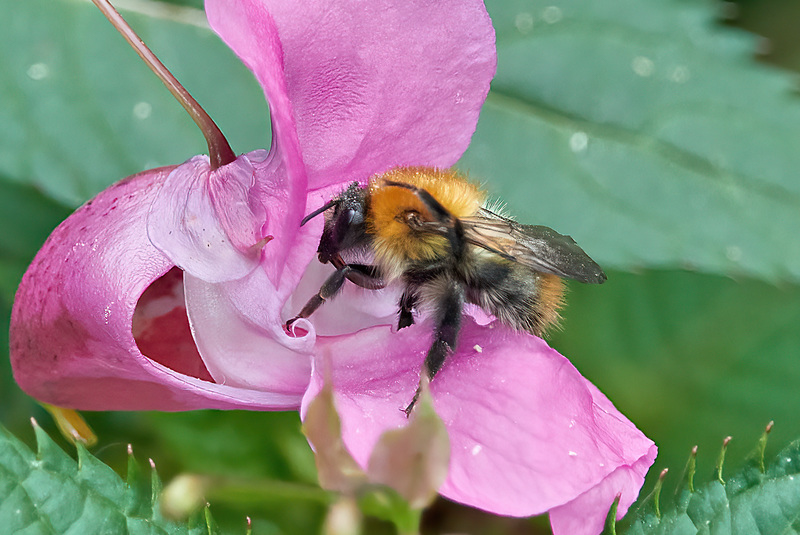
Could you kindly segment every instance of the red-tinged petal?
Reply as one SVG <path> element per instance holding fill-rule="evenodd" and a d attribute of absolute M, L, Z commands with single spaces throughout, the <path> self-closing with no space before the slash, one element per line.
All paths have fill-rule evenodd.
<path fill-rule="evenodd" d="M 206 10 L 212 27 L 256 74 L 266 92 L 276 122 L 280 123 L 293 113 L 311 188 L 357 180 L 364 181 L 371 175 L 401 165 L 451 166 L 467 147 L 495 70 L 494 30 L 481 0 L 370 0 L 318 0 L 299 2 L 292 0 L 248 0 L 234 5 L 224 0 L 206 0 Z"/>
<path fill-rule="evenodd" d="M 436 409 L 448 428 L 451 444 L 450 474 L 439 492 L 445 497 L 499 514 L 524 517 L 564 506 L 560 519 L 572 513 L 568 504 L 592 505 L 591 512 L 600 524 L 616 494 L 622 493 L 621 513 L 637 496 L 645 472 L 655 457 L 655 445 L 639 431 L 564 358 L 539 339 L 494 325 L 480 326 L 466 318 L 458 352 L 450 358 L 431 385 Z M 381 431 L 406 425 L 402 410 L 411 400 L 431 338 L 429 324 L 421 324 L 394 333 L 387 327 L 374 327 L 349 336 L 318 338 L 319 355 L 331 355 L 333 383 L 345 441 L 355 459 L 364 466 Z M 322 371 L 317 369 L 303 405 L 313 398 L 322 383 Z M 574 533 L 593 533 L 592 528 Z"/>
<path fill-rule="evenodd" d="M 147 240 L 146 216 L 156 193 L 172 169 L 164 167 L 133 176 L 109 188 L 77 210 L 52 233 L 24 276 L 14 303 L 10 333 L 12 366 L 19 385 L 34 397 L 56 405 L 91 410 L 155 409 L 178 410 L 205 408 L 289 408 L 297 405 L 300 397 L 242 389 L 211 383 L 195 352 L 179 298 L 174 289 L 177 275 L 171 262 Z M 143 355 L 136 343 L 138 339 L 149 355 Z M 136 315 L 136 339 L 133 333 Z"/>
<path fill-rule="evenodd" d="M 266 219 L 265 209 L 253 191 L 255 183 L 255 169 L 246 155 L 241 155 L 233 162 L 219 169 L 211 171 L 208 156 L 196 156 L 174 169 L 167 178 L 155 199 L 149 212 L 147 230 L 150 241 L 173 263 L 191 275 L 210 282 L 219 282 L 241 278 L 256 268 L 262 256 L 258 244 L 262 237 L 260 233 Z"/>

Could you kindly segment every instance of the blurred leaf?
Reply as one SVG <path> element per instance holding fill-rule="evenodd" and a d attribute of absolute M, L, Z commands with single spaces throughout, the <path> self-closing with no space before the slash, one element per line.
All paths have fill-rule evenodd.
<path fill-rule="evenodd" d="M 25 534 L 52 534 L 67 533 L 98 534 L 111 533 L 211 535 L 216 532 L 203 523 L 194 528 L 166 521 L 159 512 L 157 492 L 147 492 L 138 469 L 133 469 L 126 483 L 112 470 L 78 445 L 78 463 L 60 449 L 37 424 L 35 428 L 39 451 L 35 453 L 0 426 L 0 524 L 8 535 Z M 157 480 L 154 470 L 151 476 Z"/>
<path fill-rule="evenodd" d="M 307 496 L 300 496 L 303 492 L 298 483 L 304 487 L 312 486 L 319 492 L 313 454 L 306 439 L 301 433 L 299 415 L 295 412 L 205 411 L 180 413 L 143 413 L 144 425 L 151 427 L 150 443 L 145 444 L 159 460 L 160 471 L 169 477 L 186 472 L 227 478 L 227 484 L 216 483 L 213 492 L 214 516 L 220 524 L 227 523 L 227 532 L 240 533 L 241 519 L 246 515 L 253 518 L 255 533 L 318 533 L 324 518 L 327 505 Z M 110 429 L 111 434 L 119 434 L 120 430 Z"/>
<path fill-rule="evenodd" d="M 749 445 L 738 438 L 752 435 L 774 418 L 777 434 L 787 438 L 800 435 L 800 422 L 795 411 L 800 399 L 800 286 L 777 287 L 751 279 L 735 280 L 722 277 L 677 271 L 647 271 L 637 275 L 610 271 L 608 282 L 600 287 L 571 284 L 563 331 L 551 337 L 552 346 L 569 357 L 582 374 L 599 387 L 623 413 L 659 445 L 658 466 L 680 471 L 692 446 L 699 445 L 700 452 L 716 451 L 724 436 L 734 435 L 729 451 L 731 460 L 741 458 Z M 701 475 L 712 468 L 699 468 Z"/>
<path fill-rule="evenodd" d="M 198 9 L 203 9 L 203 0 L 159 0 L 166 3 L 186 6 L 191 7 Z"/>
<path fill-rule="evenodd" d="M 714 23 L 713 2 L 615 0 L 587 3 L 574 0 L 507 0 L 486 2 L 497 31 L 499 69 L 473 142 L 460 164 L 477 177 L 489 179 L 493 189 L 508 202 L 510 212 L 531 223 L 544 223 L 572 236 L 604 266 L 626 269 L 637 266 L 692 267 L 717 273 L 744 273 L 769 280 L 800 279 L 800 241 L 795 238 L 800 224 L 800 150 L 800 104 L 793 76 L 754 62 L 755 37 Z"/>
<path fill-rule="evenodd" d="M 422 511 L 413 507 L 396 491 L 390 487 L 381 485 L 363 487 L 358 496 L 358 505 L 362 512 L 373 517 L 390 522 L 396 526 L 398 534 L 402 535 L 418 533 Z"/>
<path fill-rule="evenodd" d="M 207 150 L 200 130 L 91 2 L 60 0 L 30 0 L 22 4 L 11 0 L 0 0 L 0 8 L 7 14 L 0 32 L 0 125 L 0 174 L 39 186 L 48 195 L 74 207 L 114 181 L 144 169 L 181 162 Z M 142 0 L 134 4 L 140 12 L 121 11 L 133 27 L 226 132 L 233 147 L 240 152 L 269 146 L 269 126 L 267 107 L 257 82 L 226 46 L 208 28 L 201 10 Z"/>
<path fill-rule="evenodd" d="M 752 461 L 723 485 L 717 481 L 712 481 L 700 487 L 693 493 L 685 490 L 674 508 L 666 512 L 659 518 L 651 512 L 640 512 L 629 530 L 623 531 L 627 535 L 651 534 L 672 535 L 693 533 L 736 534 L 762 534 L 796 533 L 800 525 L 800 476 L 800 445 L 800 441 L 791 444 L 780 453 L 763 474 L 759 468 L 757 460 Z"/>
<path fill-rule="evenodd" d="M 729 24 L 733 24 L 753 32 L 763 37 L 759 47 L 759 59 L 763 61 L 800 72 L 800 42 L 797 38 L 797 28 L 800 23 L 800 3 L 781 0 L 736 0 L 725 5 L 726 19 Z"/>
<path fill-rule="evenodd" d="M 51 231 L 72 212 L 68 208 L 48 198 L 35 188 L 27 185 L 13 183 L 0 176 L 0 228 L 5 229 L 0 235 L 0 295 L 10 303 L 13 299 L 17 286 L 26 267 Z"/>
<path fill-rule="evenodd" d="M 179 464 L 181 472 L 194 472 L 208 474 L 221 474 L 244 477 L 260 477 L 317 484 L 317 478 L 313 455 L 305 438 L 300 431 L 299 415 L 295 412 L 207 411 L 182 413 L 147 413 L 147 420 L 154 430 L 167 453 Z"/>

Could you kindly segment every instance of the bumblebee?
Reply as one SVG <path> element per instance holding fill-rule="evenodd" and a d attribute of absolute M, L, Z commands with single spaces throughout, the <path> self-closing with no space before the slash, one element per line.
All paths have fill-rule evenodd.
<path fill-rule="evenodd" d="M 318 251 L 319 262 L 332 264 L 336 270 L 296 316 L 286 323 L 287 330 L 296 319 L 307 318 L 326 301 L 337 295 L 346 280 L 366 289 L 379 289 L 398 281 L 404 289 L 398 305 L 398 330 L 414 323 L 413 311 L 423 305 L 431 310 L 434 323 L 433 341 L 425 361 L 425 372 L 431 381 L 456 347 L 465 303 L 475 304 L 511 328 L 540 336 L 558 323 L 564 292 L 563 278 L 598 284 L 607 280 L 603 270 L 570 238 L 544 226 L 523 225 L 485 208 L 486 193 L 454 171 L 428 168 L 400 168 L 372 178 L 365 186 L 354 182 L 340 195 L 304 218 L 301 225 L 324 212 L 325 222 Z M 375 260 L 369 264 L 346 262 L 342 256 L 349 257 L 360 250 L 370 253 Z M 418 390 L 405 412 L 409 414 L 417 398 Z"/>

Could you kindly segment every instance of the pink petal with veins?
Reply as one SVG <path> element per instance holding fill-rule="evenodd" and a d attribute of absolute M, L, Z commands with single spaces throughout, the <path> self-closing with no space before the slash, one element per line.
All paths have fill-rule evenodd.
<path fill-rule="evenodd" d="M 264 88 L 275 120 L 280 125 L 293 114 L 311 189 L 354 181 L 365 181 L 372 175 L 400 165 L 452 166 L 467 147 L 495 70 L 494 30 L 481 0 L 375 0 L 368 2 L 353 0 L 248 0 L 240 2 L 206 0 L 206 10 L 212 27 L 254 72 Z M 271 30 L 273 23 L 277 29 L 277 37 Z"/>
<path fill-rule="evenodd" d="M 302 322 L 297 326 L 304 326 L 306 334 L 294 338 L 284 331 L 284 324 L 296 311 L 284 315 L 283 311 L 310 262 L 315 258 L 322 224 L 321 217 L 300 228 L 298 224 L 289 222 L 281 215 L 286 199 L 280 195 L 281 189 L 264 187 L 264 192 L 275 192 L 276 198 L 271 199 L 264 193 L 267 221 L 263 232 L 276 237 L 263 247 L 261 265 L 247 276 L 226 282 L 214 283 L 187 276 L 185 282 L 187 310 L 197 347 L 209 371 L 216 381 L 230 385 L 301 395 L 308 385 L 315 334 L 310 322 Z M 262 185 L 270 183 L 266 178 L 274 175 L 270 167 L 275 159 L 256 164 Z M 294 225 L 291 241 L 287 239 L 286 225 Z M 283 240 L 291 242 L 290 247 L 275 246 Z M 312 202 L 317 202 L 320 196 L 311 195 Z"/>
<path fill-rule="evenodd" d="M 310 355 L 313 350 L 314 336 L 291 337 L 283 329 L 283 321 L 274 315 L 262 316 L 252 319 L 241 315 L 234 299 L 241 293 L 272 302 L 277 298 L 277 292 L 271 291 L 271 282 L 263 270 L 259 269 L 243 279 L 226 284 L 209 284 L 202 280 L 187 276 L 184 283 L 188 302 L 192 304 L 188 310 L 189 320 L 196 337 L 198 349 L 211 375 L 216 382 L 232 386 L 297 395 L 301 396 L 307 387 L 311 373 Z"/>
<path fill-rule="evenodd" d="M 645 475 L 656 457 L 656 447 L 652 446 L 650 453 L 640 458 L 630 465 L 620 466 L 599 484 L 565 505 L 554 508 L 548 513 L 554 534 L 583 534 L 590 535 L 602 532 L 606 516 L 616 495 L 615 491 L 622 488 L 633 489 L 640 489 L 644 482 Z M 636 494 L 631 491 L 621 496 L 617 512 L 617 520 L 620 520 L 636 498 Z"/>
<path fill-rule="evenodd" d="M 466 318 L 457 353 L 450 357 L 431 385 L 435 408 L 447 427 L 451 443 L 450 473 L 440 492 L 444 497 L 496 513 L 514 516 L 538 514 L 558 507 L 557 518 L 563 519 L 579 509 L 568 504 L 592 505 L 583 512 L 591 517 L 585 528 L 560 533 L 595 533 L 616 494 L 621 493 L 620 515 L 637 495 L 645 473 L 655 457 L 656 447 L 608 402 L 566 359 L 533 336 L 514 332 L 494 324 L 482 327 Z M 374 327 L 347 337 L 318 338 L 319 347 L 312 384 L 304 399 L 302 412 L 321 387 L 326 357 L 330 362 L 337 407 L 341 416 L 344 441 L 357 461 L 364 467 L 381 431 L 406 425 L 402 410 L 411 400 L 430 341 L 431 326 L 425 322 L 394 333 L 387 327 Z"/>

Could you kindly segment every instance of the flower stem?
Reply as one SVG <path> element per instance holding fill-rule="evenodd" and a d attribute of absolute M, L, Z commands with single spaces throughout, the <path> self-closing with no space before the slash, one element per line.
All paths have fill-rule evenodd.
<path fill-rule="evenodd" d="M 216 169 L 234 161 L 236 157 L 229 144 L 219 128 L 201 106 L 189 93 L 138 36 L 111 4 L 108 0 L 92 0 L 94 3 L 168 89 L 189 114 L 202 132 L 208 145 L 211 169 Z"/>
<path fill-rule="evenodd" d="M 204 476 L 205 480 L 208 484 L 206 497 L 211 503 L 222 502 L 241 504 L 261 504 L 275 500 L 286 501 L 307 501 L 325 504 L 331 504 L 337 499 L 335 494 L 315 486 L 297 483 L 266 479 L 248 480 L 230 477 L 212 476 Z"/>
<path fill-rule="evenodd" d="M 409 511 L 409 514 L 402 517 L 393 519 L 394 524 L 397 529 L 398 535 L 420 535 L 420 527 L 422 515 L 422 510 L 414 509 Z"/>

